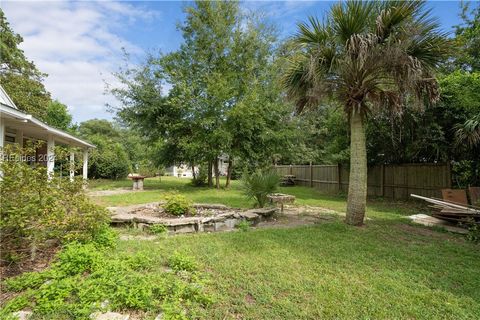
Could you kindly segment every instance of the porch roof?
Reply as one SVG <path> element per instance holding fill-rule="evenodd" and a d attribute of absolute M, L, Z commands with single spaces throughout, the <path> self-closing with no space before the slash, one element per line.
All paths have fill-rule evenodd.
<path fill-rule="evenodd" d="M 81 139 L 61 130 L 52 127 L 35 118 L 31 115 L 25 113 L 19 110 L 0 85 L 0 117 L 7 129 L 19 130 L 23 131 L 24 136 L 30 138 L 47 140 L 50 135 L 59 143 L 71 146 L 84 148 L 96 148 L 93 144 Z"/>

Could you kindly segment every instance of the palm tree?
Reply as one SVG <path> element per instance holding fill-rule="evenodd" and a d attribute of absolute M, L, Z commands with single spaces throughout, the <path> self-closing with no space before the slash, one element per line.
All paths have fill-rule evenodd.
<path fill-rule="evenodd" d="M 342 103 L 350 124 L 350 174 L 346 223 L 353 225 L 363 225 L 366 206 L 367 182 L 367 169 L 365 123 L 368 115 L 386 107 L 396 114 L 401 114 L 406 103 L 414 103 L 419 106 L 437 101 L 439 97 L 438 85 L 434 75 L 435 68 L 448 54 L 448 41 L 445 35 L 438 31 L 438 24 L 424 8 L 424 1 L 398 1 L 372 2 L 350 1 L 333 5 L 323 23 L 313 17 L 309 17 L 309 22 L 299 24 L 299 30 L 293 40 L 296 50 L 288 59 L 288 63 L 282 81 L 288 95 L 295 103 L 299 112 L 319 105 L 322 101 L 332 98 Z"/>

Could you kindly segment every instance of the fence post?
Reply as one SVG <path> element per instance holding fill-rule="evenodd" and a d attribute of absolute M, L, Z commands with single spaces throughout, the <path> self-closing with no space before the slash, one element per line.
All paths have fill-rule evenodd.
<path fill-rule="evenodd" d="M 341 190 L 341 164 L 339 163 L 337 163 L 337 187 L 339 192 L 341 192 L 342 188 Z"/>
<path fill-rule="evenodd" d="M 309 165 L 310 169 L 310 187 L 313 187 L 313 169 L 312 162 L 311 160 Z"/>
<path fill-rule="evenodd" d="M 289 167 L 289 175 L 292 175 L 293 171 L 292 166 L 291 164 Z"/>
<path fill-rule="evenodd" d="M 384 197 L 385 189 L 384 176 L 385 178 L 385 168 L 384 164 L 381 164 L 381 169 L 380 167 L 381 172 L 380 183 L 380 196 L 383 197 Z"/>
<path fill-rule="evenodd" d="M 452 187 L 452 180 L 451 169 L 451 165 L 450 161 L 447 161 L 446 166 L 447 174 L 446 172 L 447 176 L 447 185 L 450 190 Z"/>

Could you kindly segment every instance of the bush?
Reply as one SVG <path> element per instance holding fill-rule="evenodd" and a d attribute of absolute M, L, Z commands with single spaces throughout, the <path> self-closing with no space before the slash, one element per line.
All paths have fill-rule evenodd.
<path fill-rule="evenodd" d="M 164 197 L 167 202 L 163 205 L 166 212 L 173 215 L 178 216 L 189 214 L 195 214 L 195 210 L 193 207 L 191 202 L 184 196 L 177 193 L 172 193 Z"/>
<path fill-rule="evenodd" d="M 109 225 L 109 213 L 104 209 L 90 202 L 83 189 L 83 181 L 79 179 L 72 182 L 67 179 L 61 179 L 55 176 L 48 182 L 46 168 L 42 166 L 28 165 L 24 160 L 26 156 L 34 154 L 37 146 L 32 146 L 21 149 L 16 146 L 7 146 L 3 151 L 8 156 L 8 160 L 0 162 L 0 169 L 5 174 L 0 182 L 0 250 L 2 254 L 2 263 L 21 262 L 28 257 L 35 260 L 37 251 L 42 249 L 45 245 L 46 240 L 57 240 L 58 243 L 73 241 L 86 242 L 92 240 Z"/>
<path fill-rule="evenodd" d="M 265 206 L 268 200 L 267 196 L 272 193 L 276 192 L 278 189 L 280 178 L 277 173 L 272 170 L 258 170 L 251 174 L 247 172 L 244 173 L 242 178 L 244 194 L 250 199 L 254 199 L 256 202 L 256 206 L 261 208 Z"/>
<path fill-rule="evenodd" d="M 207 184 L 208 170 L 206 165 L 201 165 L 199 168 L 199 170 L 195 178 L 194 177 L 191 181 L 192 186 L 199 187 L 208 185 Z"/>
<path fill-rule="evenodd" d="M 89 161 L 89 177 L 95 178 L 116 179 L 125 178 L 131 169 L 130 161 L 126 152 L 121 144 L 106 140 L 102 137 L 95 136 L 90 139 L 98 148 L 92 151 Z"/>

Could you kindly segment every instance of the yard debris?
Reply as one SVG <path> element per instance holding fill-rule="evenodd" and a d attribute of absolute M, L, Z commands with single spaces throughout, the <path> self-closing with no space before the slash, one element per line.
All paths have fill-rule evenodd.
<path fill-rule="evenodd" d="M 435 198 L 424 197 L 419 195 L 411 194 L 411 198 L 412 197 L 423 200 L 432 204 L 430 207 L 436 210 L 430 215 L 436 218 L 455 223 L 475 223 L 480 225 L 480 207 L 472 206 L 473 205 L 460 204 L 450 201 L 442 200 Z"/>

